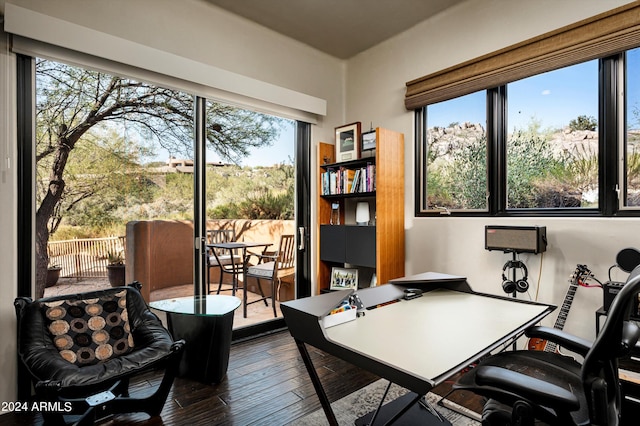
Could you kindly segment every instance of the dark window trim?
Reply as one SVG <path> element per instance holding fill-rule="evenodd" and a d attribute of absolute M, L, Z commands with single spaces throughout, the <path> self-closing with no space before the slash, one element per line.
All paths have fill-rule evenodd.
<path fill-rule="evenodd" d="M 30 57 L 18 54 L 16 58 L 16 107 L 17 129 L 17 236 L 17 296 L 22 297 L 32 297 L 33 262 L 34 258 L 32 251 L 35 238 L 33 232 L 32 219 L 35 213 L 33 209 L 33 173 L 32 175 L 34 156 L 33 146 L 34 112 L 34 60 Z M 17 388 L 18 400 L 27 400 L 31 394 L 30 376 L 23 363 L 18 363 Z"/>
<path fill-rule="evenodd" d="M 32 57 L 18 54 L 16 58 L 16 71 L 17 87 L 16 92 L 17 102 L 16 106 L 17 114 L 17 174 L 18 178 L 17 185 L 17 232 L 18 236 L 17 257 L 18 266 L 17 271 L 17 288 L 18 296 L 32 297 L 33 262 L 33 242 L 35 238 L 33 232 L 32 219 L 35 213 L 33 209 L 33 189 L 34 185 L 32 173 L 35 155 L 33 142 L 34 138 L 34 114 L 35 108 L 34 101 L 35 97 L 34 90 L 34 62 Z"/>
<path fill-rule="evenodd" d="M 618 198 L 616 188 L 619 184 L 618 152 L 619 148 L 619 133 L 618 122 L 619 118 L 618 101 L 618 68 L 620 56 L 601 59 L 599 63 L 599 114 L 598 118 L 599 156 L 599 196 L 601 213 L 605 216 L 611 216 L 617 213 L 619 209 Z"/>
<path fill-rule="evenodd" d="M 507 128 L 505 124 L 507 116 L 507 84 L 487 90 L 487 165 L 488 211 L 466 210 L 451 210 L 447 216 L 489 216 L 512 217 L 631 217 L 640 215 L 640 209 L 622 208 L 619 200 L 618 188 L 626 190 L 626 185 L 621 181 L 619 160 L 620 138 L 619 115 L 626 111 L 626 105 L 619 105 L 618 93 L 620 84 L 625 84 L 620 78 L 619 68 L 623 66 L 624 53 L 598 59 L 598 126 L 599 148 L 598 156 L 599 208 L 555 208 L 507 209 L 507 185 L 506 172 L 507 150 Z M 415 180 L 415 217 L 443 216 L 439 210 L 426 209 L 427 190 L 423 186 L 423 165 L 426 164 L 422 147 L 426 141 L 427 111 L 425 106 L 415 110 L 416 157 Z"/>
<path fill-rule="evenodd" d="M 422 183 L 424 181 L 423 176 L 423 170 L 426 163 L 426 154 L 423 149 L 426 144 L 426 113 L 424 108 L 415 109 L 414 116 L 415 151 L 414 186 L 415 190 L 414 205 L 416 216 L 425 208 L 427 193 Z"/>
<path fill-rule="evenodd" d="M 488 150 L 487 154 L 488 164 L 487 164 L 489 200 L 488 205 L 489 209 L 488 213 L 493 215 L 505 210 L 506 202 L 506 145 L 507 135 L 505 123 L 507 109 L 506 98 L 506 85 L 487 90 L 487 138 Z M 490 143 L 495 140 L 498 143 Z"/>

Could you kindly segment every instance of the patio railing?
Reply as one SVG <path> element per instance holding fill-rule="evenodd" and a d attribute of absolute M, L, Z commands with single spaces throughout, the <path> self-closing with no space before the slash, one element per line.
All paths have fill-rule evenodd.
<path fill-rule="evenodd" d="M 48 243 L 49 261 L 51 266 L 56 265 L 62 268 L 60 276 L 65 277 L 83 278 L 88 277 L 107 277 L 108 253 L 120 253 L 124 258 L 125 237 L 112 237 L 85 239 L 77 239 L 61 241 L 52 241 Z"/>

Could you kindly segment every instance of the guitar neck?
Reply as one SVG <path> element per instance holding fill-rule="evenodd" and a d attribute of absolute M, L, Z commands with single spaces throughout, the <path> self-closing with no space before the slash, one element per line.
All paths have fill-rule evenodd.
<path fill-rule="evenodd" d="M 565 324 L 574 298 L 577 290 L 577 282 L 575 282 L 570 285 L 569 290 L 568 290 L 555 323 L 554 328 L 561 330 L 563 329 Z"/>
<path fill-rule="evenodd" d="M 569 315 L 569 309 L 571 309 L 571 305 L 578 289 L 578 285 L 583 277 L 588 277 L 592 272 L 584 265 L 578 265 L 574 273 L 574 277 L 570 284 L 559 312 L 555 325 L 552 327 L 562 331 L 567 320 L 567 316 Z M 558 344 L 554 342 L 546 342 L 544 349 L 545 352 L 557 352 Z"/>
<path fill-rule="evenodd" d="M 582 265 L 578 265 L 578 267 L 574 273 L 574 277 L 565 296 L 564 300 L 554 326 L 554 328 L 561 330 L 564 328 L 568 315 L 570 309 L 576 293 L 579 283 L 583 276 L 587 277 L 591 272 Z M 547 341 L 544 348 L 544 351 L 549 352 L 556 352 L 558 344 L 554 342 Z"/>
<path fill-rule="evenodd" d="M 570 286 L 563 303 L 555 323 L 554 328 L 561 330 L 563 329 L 577 289 L 577 285 L 574 281 Z M 547 341 L 545 345 L 543 350 L 547 352 L 556 353 L 558 345 L 555 342 Z"/>

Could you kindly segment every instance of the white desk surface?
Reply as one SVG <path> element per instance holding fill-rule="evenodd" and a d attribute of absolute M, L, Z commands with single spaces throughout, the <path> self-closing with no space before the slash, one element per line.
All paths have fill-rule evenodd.
<path fill-rule="evenodd" d="M 407 301 L 406 300 L 366 311 L 366 315 L 355 320 L 325 329 L 327 340 L 378 361 L 426 380 L 433 380 L 454 367 L 463 363 L 502 339 L 545 311 L 548 306 L 520 303 L 503 299 L 442 289 L 426 292 L 422 297 Z"/>

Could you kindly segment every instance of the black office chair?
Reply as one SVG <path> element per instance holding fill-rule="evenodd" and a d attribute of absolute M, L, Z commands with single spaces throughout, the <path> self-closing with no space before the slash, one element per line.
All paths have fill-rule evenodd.
<path fill-rule="evenodd" d="M 47 424 L 59 425 L 64 424 L 89 425 L 109 415 L 133 412 L 145 412 L 151 416 L 159 415 L 166 401 L 179 365 L 184 344 L 183 340 L 175 342 L 156 315 L 151 312 L 139 291 L 140 285 L 130 285 L 95 291 L 44 298 L 34 301 L 25 297 L 18 297 L 14 303 L 18 321 L 18 350 L 19 360 L 29 373 L 36 393 L 35 399 L 58 409 L 42 411 Z M 165 373 L 159 385 L 149 394 L 133 397 L 129 393 L 130 377 L 154 369 L 164 369 Z"/>
<path fill-rule="evenodd" d="M 581 355 L 585 359 L 581 364 L 572 358 L 556 353 L 540 351 L 508 351 L 489 356 L 476 367 L 461 377 L 453 389 L 465 389 L 489 398 L 483 410 L 482 425 L 516 425 L 532 426 L 536 420 L 552 425 L 619 425 L 621 413 L 621 398 L 618 374 L 618 358 L 628 354 L 640 337 L 640 328 L 629 320 L 631 305 L 640 288 L 640 266 L 634 269 L 610 308 L 605 324 L 594 342 L 586 341 L 554 328 L 544 327 L 531 327 L 526 334 L 530 337 L 542 338 L 557 343 L 565 349 Z"/>

